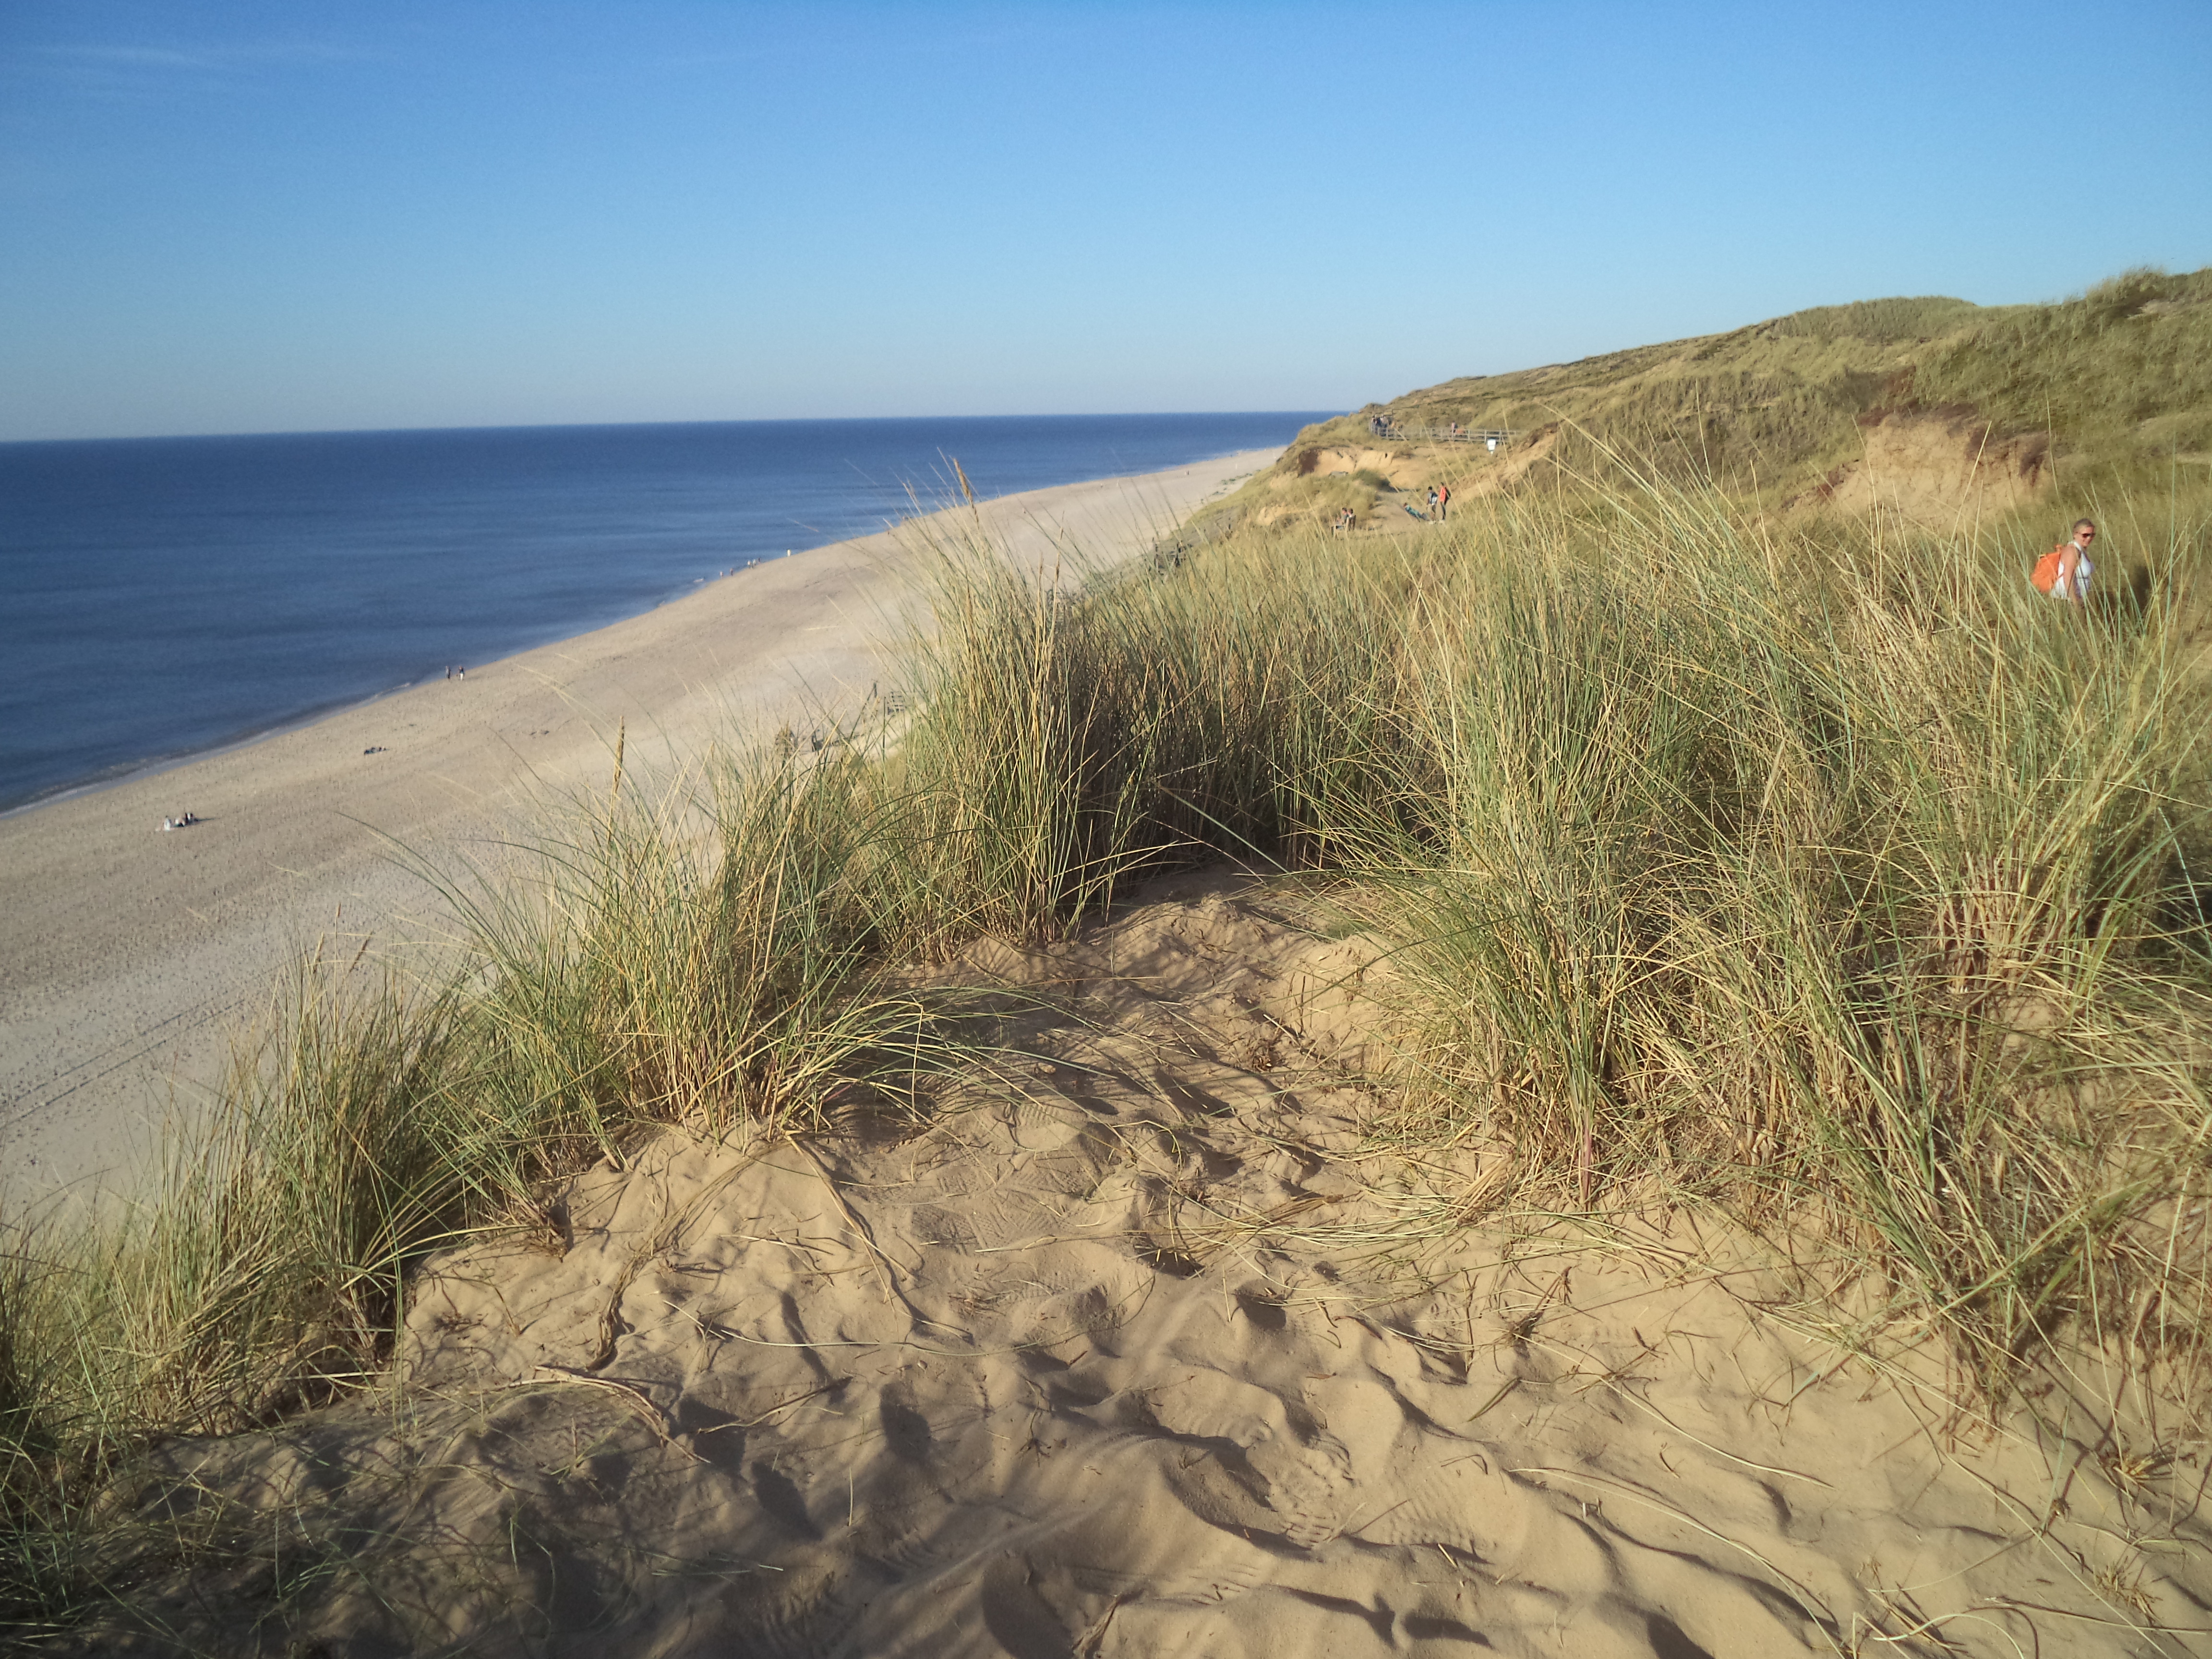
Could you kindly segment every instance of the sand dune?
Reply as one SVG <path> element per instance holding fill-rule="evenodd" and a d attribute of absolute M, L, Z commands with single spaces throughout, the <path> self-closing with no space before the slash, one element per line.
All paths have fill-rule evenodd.
<path fill-rule="evenodd" d="M 2212 1640 L 2200 1437 L 2117 1412 L 2087 1370 L 1991 1421 L 1960 1407 L 1940 1353 L 1905 1349 L 1869 1364 L 1791 1328 L 1784 1264 L 1756 1240 L 1656 1217 L 1619 1218 L 1609 1241 L 1503 1240 L 1455 1224 L 1481 1155 L 1388 1152 L 1364 1138 L 1378 1096 L 1361 1068 L 1387 1024 L 1371 994 L 1388 976 L 1363 941 L 1317 936 L 1285 898 L 1242 878 L 1178 878 L 1087 938 L 1027 953 L 982 946 L 959 969 L 995 983 L 1001 1059 L 961 1073 L 918 1117 L 852 1115 L 826 1138 L 704 1146 L 670 1135 L 574 1182 L 547 1235 L 484 1243 L 434 1262 L 411 1293 L 400 1387 L 259 1434 L 166 1447 L 141 1490 L 147 1513 L 198 1541 L 191 1566 L 170 1546 L 117 1568 L 130 1605 L 83 1638 L 100 1653 L 998 1656 L 1512 1654 L 1728 1659 L 1796 1654 L 2179 1655 Z"/>
<path fill-rule="evenodd" d="M 885 672 L 872 643 L 902 602 L 893 539 L 881 534 L 758 565 L 638 618 L 402 691 L 252 744 L 0 820 L 0 1164 L 14 1192 L 121 1174 L 145 1151 L 165 1112 L 192 1109 L 221 1068 L 226 1030 L 258 1012 L 286 958 L 321 941 L 349 951 L 368 937 L 387 943 L 437 931 L 429 895 L 392 857 L 395 843 L 434 857 L 493 846 L 545 797 L 607 776 L 617 727 L 625 724 L 630 755 L 650 763 L 695 757 L 716 739 L 805 714 L 819 703 L 851 705 Z M 1127 551 L 1273 456 L 1256 451 L 1146 477 L 1096 481 L 1001 498 L 983 507 L 981 519 L 1018 558 L 1048 556 L 1057 537 L 1105 558 Z M 189 810 L 204 821 L 180 834 L 158 831 L 164 816 Z"/>

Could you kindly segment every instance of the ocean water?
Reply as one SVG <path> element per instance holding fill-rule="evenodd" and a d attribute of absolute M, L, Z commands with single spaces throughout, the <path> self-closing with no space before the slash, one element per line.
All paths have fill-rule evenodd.
<path fill-rule="evenodd" d="M 232 743 L 440 674 L 446 665 L 482 663 L 647 611 L 726 569 L 876 530 L 911 511 L 909 488 L 931 507 L 948 496 L 954 456 L 982 495 L 1167 468 L 1238 450 L 1284 444 L 1322 412 L 726 422 L 0 444 L 0 811 Z"/>

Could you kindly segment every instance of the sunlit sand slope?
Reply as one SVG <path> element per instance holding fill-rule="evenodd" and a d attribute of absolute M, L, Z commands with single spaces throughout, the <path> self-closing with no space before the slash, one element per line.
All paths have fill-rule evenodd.
<path fill-rule="evenodd" d="M 1957 1406 L 1940 1355 L 1894 1352 L 1877 1370 L 1771 1316 L 1790 1294 L 1779 1257 L 1752 1240 L 1624 1224 L 1611 1249 L 1559 1255 L 1456 1230 L 1437 1197 L 1481 1173 L 1474 1152 L 1446 1169 L 1361 1147 L 1389 973 L 1362 939 L 1322 939 L 1245 882 L 1181 877 L 1087 939 L 1022 954 L 988 945 L 962 966 L 998 975 L 1000 1056 L 938 1089 L 925 1122 L 857 1114 L 829 1139 L 707 1147 L 670 1137 L 573 1185 L 556 1235 L 474 1246 L 435 1264 L 411 1292 L 402 1403 L 361 1403 L 230 1441 L 171 1446 L 147 1500 L 219 1547 L 88 1640 L 103 1652 L 173 1652 L 149 1620 L 220 1651 L 1042 1656 L 1510 1654 L 1681 1659 L 1840 1653 L 2185 1652 L 2143 1621 L 2201 1629 L 2212 1589 L 2195 1501 L 2200 1468 L 2129 1464 L 2133 1423 L 2084 1379 L 1993 1423 Z"/>

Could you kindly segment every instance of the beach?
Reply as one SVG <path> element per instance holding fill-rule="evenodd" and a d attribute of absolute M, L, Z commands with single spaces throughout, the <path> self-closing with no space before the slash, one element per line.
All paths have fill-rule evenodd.
<path fill-rule="evenodd" d="M 714 742 L 764 738 L 787 720 L 805 733 L 824 709 L 858 709 L 872 685 L 890 689 L 879 646 L 914 599 L 900 566 L 902 532 L 888 532 L 769 560 L 630 620 L 398 691 L 266 738 L 0 818 L 0 1140 L 14 1196 L 93 1182 L 127 1185 L 170 1117 L 189 1117 L 218 1080 L 233 1038 L 265 1012 L 288 963 L 307 952 L 388 949 L 442 934 L 437 896 L 410 864 L 492 859 L 566 792 L 611 780 L 618 732 L 630 767 L 649 772 L 694 760 Z M 1049 560 L 1070 547 L 1098 562 L 1126 556 L 1274 457 L 1266 449 L 1142 476 L 1090 481 L 1000 497 L 973 510 L 1011 558 Z M 162 821 L 188 811 L 198 823 L 165 834 Z"/>

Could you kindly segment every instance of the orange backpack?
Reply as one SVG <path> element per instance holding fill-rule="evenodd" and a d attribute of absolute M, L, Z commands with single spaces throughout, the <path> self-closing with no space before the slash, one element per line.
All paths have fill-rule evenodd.
<path fill-rule="evenodd" d="M 2046 595 L 2052 592 L 2059 579 L 2062 556 L 2070 544 L 2062 543 L 2043 556 L 2035 565 L 2031 575 L 2031 583 L 2038 591 Z"/>

